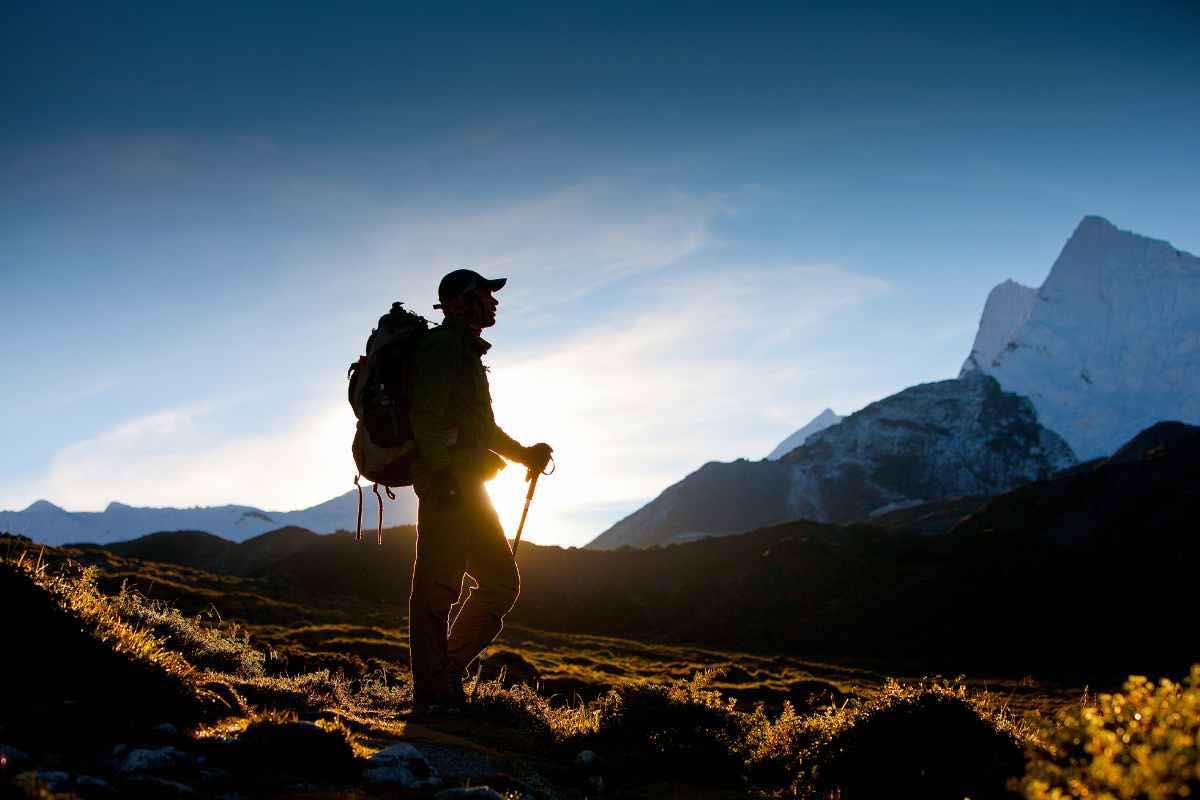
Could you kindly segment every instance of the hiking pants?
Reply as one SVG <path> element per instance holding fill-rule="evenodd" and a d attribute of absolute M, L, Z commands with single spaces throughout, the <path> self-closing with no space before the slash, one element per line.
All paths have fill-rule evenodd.
<path fill-rule="evenodd" d="M 519 574 L 501 524 L 482 483 L 461 487 L 461 506 L 451 510 L 436 508 L 431 502 L 419 501 L 418 532 L 409 607 L 409 645 L 414 697 L 423 701 L 437 698 L 445 689 L 448 675 L 458 675 L 501 632 L 504 616 L 515 605 L 520 585 Z M 454 620 L 448 617 L 464 586 L 464 572 L 475 580 L 467 585 L 466 596 Z"/>

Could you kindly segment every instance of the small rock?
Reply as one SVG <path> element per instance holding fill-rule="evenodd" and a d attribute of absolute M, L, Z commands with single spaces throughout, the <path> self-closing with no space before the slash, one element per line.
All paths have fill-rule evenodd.
<path fill-rule="evenodd" d="M 398 742 L 373 754 L 369 759 L 372 763 L 380 765 L 402 763 L 409 761 L 426 761 L 425 756 L 414 746 L 406 742 Z"/>
<path fill-rule="evenodd" d="M 116 758 L 120 756 L 125 752 L 126 752 L 129 746 L 123 743 L 119 743 L 113 747 L 111 752 L 113 757 Z"/>
<path fill-rule="evenodd" d="M 173 724 L 169 722 L 163 722 L 153 727 L 152 731 L 162 737 L 173 738 L 178 736 L 178 728 Z"/>
<path fill-rule="evenodd" d="M 153 772 L 170 770 L 186 764 L 191 760 L 190 755 L 170 746 L 156 749 L 135 749 L 128 753 L 120 769 L 122 773 Z"/>
<path fill-rule="evenodd" d="M 0 775 L 6 774 L 10 775 L 22 769 L 32 761 L 31 757 L 26 753 L 14 747 L 6 745 L 0 744 Z"/>
<path fill-rule="evenodd" d="M 590 750 L 582 750 L 576 755 L 574 762 L 576 767 L 590 767 L 599 764 L 599 756 L 594 752 Z"/>
<path fill-rule="evenodd" d="M 192 798 L 197 794 L 193 788 L 181 783 L 151 776 L 135 776 L 126 782 L 122 796 L 126 796 L 130 793 L 136 796 L 159 798 Z"/>
<path fill-rule="evenodd" d="M 75 778 L 75 783 L 77 787 L 84 787 L 94 789 L 99 789 L 103 790 L 109 788 L 109 783 L 103 779 L 97 777 L 85 775 L 80 775 Z"/>
<path fill-rule="evenodd" d="M 64 771 L 50 770 L 38 770 L 35 774 L 38 781 L 44 783 L 50 790 L 55 791 L 65 788 L 74 783 L 72 776 L 68 773 Z"/>
<path fill-rule="evenodd" d="M 228 770 L 217 768 L 208 768 L 199 770 L 198 775 L 198 781 L 203 785 L 207 787 L 226 785 L 232 781 L 232 775 Z"/>
<path fill-rule="evenodd" d="M 409 788 L 433 788 L 442 784 L 435 769 L 417 748 L 407 742 L 398 742 L 373 754 L 368 761 L 370 766 L 364 773 L 364 777 L 371 782 L 397 783 Z"/>
<path fill-rule="evenodd" d="M 498 792 L 486 786 L 478 787 L 461 787 L 448 789 L 438 792 L 435 796 L 435 800 L 504 800 L 503 796 Z"/>
<path fill-rule="evenodd" d="M 362 775 L 368 782 L 394 784 L 403 789 L 419 789 L 421 782 L 405 767 L 398 765 L 391 765 L 365 769 Z"/>

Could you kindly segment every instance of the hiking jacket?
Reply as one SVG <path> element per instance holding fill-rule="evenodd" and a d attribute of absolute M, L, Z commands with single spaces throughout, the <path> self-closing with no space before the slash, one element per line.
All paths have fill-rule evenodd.
<path fill-rule="evenodd" d="M 516 461 L 524 448 L 495 423 L 486 371 L 481 359 L 491 345 L 456 320 L 448 320 L 424 336 L 413 356 L 410 404 L 410 421 L 417 450 L 413 471 L 414 486 L 420 493 L 436 471 L 449 467 L 457 479 L 487 481 L 505 465 L 494 453 Z"/>

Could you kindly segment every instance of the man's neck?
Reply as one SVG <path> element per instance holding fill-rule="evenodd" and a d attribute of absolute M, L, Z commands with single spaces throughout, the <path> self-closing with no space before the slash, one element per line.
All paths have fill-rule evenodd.
<path fill-rule="evenodd" d="M 482 332 L 482 328 L 474 324 L 468 322 L 457 316 L 447 316 L 444 323 L 461 329 L 468 332 L 475 337 L 481 337 Z"/>

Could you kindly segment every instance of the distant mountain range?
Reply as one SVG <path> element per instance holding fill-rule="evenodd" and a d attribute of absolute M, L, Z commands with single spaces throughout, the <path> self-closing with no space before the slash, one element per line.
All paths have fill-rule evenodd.
<path fill-rule="evenodd" d="M 843 419 L 829 410 L 785 440 L 762 462 L 708 463 L 593 540 L 587 547 L 649 546 L 744 531 L 766 524 L 800 518 L 843 523 L 956 496 L 988 496 L 1086 460 L 1107 456 L 1140 430 L 1162 419 L 1200 424 L 1200 260 L 1165 243 L 1120 230 L 1101 217 L 1088 216 L 1077 226 L 1039 290 L 1004 281 L 989 294 L 972 349 L 957 379 L 908 388 Z"/>
<path fill-rule="evenodd" d="M 0 511 L 0 530 L 28 536 L 39 542 L 56 545 L 76 542 L 107 543 L 161 531 L 201 531 L 235 541 L 243 541 L 280 528 L 291 526 L 321 533 L 355 529 L 358 510 L 358 492 L 351 491 L 310 508 L 293 511 L 265 511 L 255 507 L 235 505 L 183 508 L 135 507 L 116 502 L 110 503 L 103 512 L 70 512 L 44 500 L 36 502 L 22 511 Z M 394 502 L 385 500 L 384 522 L 388 525 L 411 523 L 416 520 L 416 499 L 411 490 L 401 490 Z M 377 499 L 367 485 L 363 495 L 363 527 L 374 528 L 378 523 Z"/>

